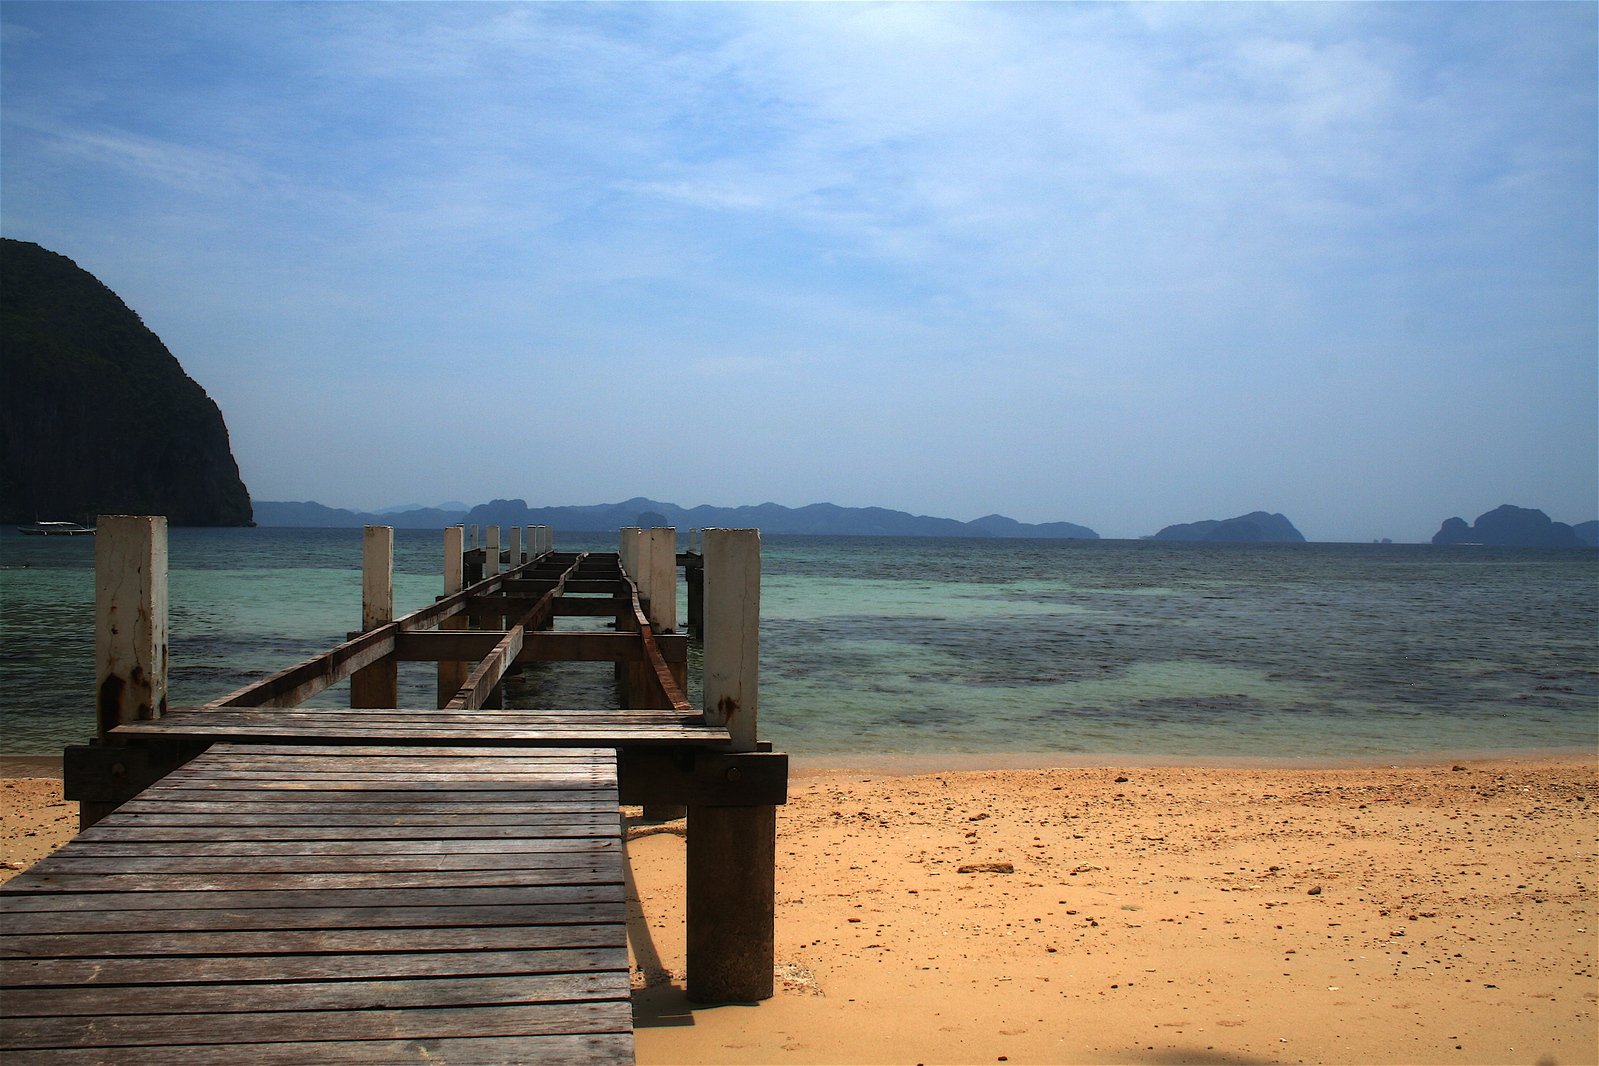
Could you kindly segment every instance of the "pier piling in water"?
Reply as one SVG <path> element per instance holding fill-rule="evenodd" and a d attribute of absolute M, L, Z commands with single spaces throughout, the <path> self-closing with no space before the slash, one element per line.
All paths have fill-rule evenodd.
<path fill-rule="evenodd" d="M 386 526 L 365 526 L 363 532 L 363 572 L 361 633 L 369 632 L 391 622 L 394 616 L 393 571 L 393 528 Z M 350 680 L 349 700 L 351 708 L 391 708 L 398 705 L 398 659 L 393 655 L 387 655 L 372 664 L 354 672 Z"/>

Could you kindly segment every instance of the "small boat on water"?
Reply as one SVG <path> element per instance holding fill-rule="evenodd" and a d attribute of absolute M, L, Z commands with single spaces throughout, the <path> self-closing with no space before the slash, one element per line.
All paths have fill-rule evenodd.
<path fill-rule="evenodd" d="M 60 521 L 43 521 L 17 527 L 18 531 L 24 535 L 39 536 L 75 536 L 94 535 L 96 531 L 94 527 L 86 527 L 76 523 Z"/>

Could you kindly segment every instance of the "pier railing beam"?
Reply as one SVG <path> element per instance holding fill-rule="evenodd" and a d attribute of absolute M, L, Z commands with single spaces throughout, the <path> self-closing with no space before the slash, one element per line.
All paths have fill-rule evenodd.
<path fill-rule="evenodd" d="M 365 526 L 363 533 L 363 583 L 361 632 L 367 632 L 394 620 L 393 573 L 393 526 Z M 350 707 L 355 708 L 393 708 L 398 704 L 398 659 L 391 655 L 353 673 L 350 680 Z"/>
<path fill-rule="evenodd" d="M 749 1002 L 772 997 L 775 954 L 775 806 L 724 807 L 689 806 L 687 836 L 687 995 L 696 1002 Z M 758 529 L 716 529 L 703 532 L 705 629 L 704 650 L 704 708 L 707 724 L 727 724 L 736 752 L 756 751 L 760 586 L 760 542 Z"/>

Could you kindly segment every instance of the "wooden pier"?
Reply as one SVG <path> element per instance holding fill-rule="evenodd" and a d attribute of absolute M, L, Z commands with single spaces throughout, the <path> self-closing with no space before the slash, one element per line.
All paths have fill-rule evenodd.
<path fill-rule="evenodd" d="M 444 530 L 444 591 L 434 604 L 395 618 L 392 599 L 392 530 L 368 526 L 364 542 L 362 630 L 331 649 L 195 709 L 166 707 L 165 521 L 103 516 L 97 546 L 97 741 L 65 752 L 66 796 L 80 801 L 81 835 L 0 890 L 0 1052 L 8 1062 L 631 1062 L 632 1050 L 619 803 L 687 817 L 688 995 L 699 1002 L 755 1001 L 772 995 L 775 806 L 786 801 L 787 758 L 757 740 L 759 539 L 757 530 L 705 530 L 703 553 L 680 559 L 674 530 L 622 530 L 618 553 L 558 553 L 540 526 L 502 546 L 497 528 L 469 548 L 462 528 Z M 621 698 L 617 709 L 503 708 L 503 677 L 521 664 L 565 661 L 615 662 Z M 690 620 L 704 632 L 703 708 L 685 699 L 689 636 L 675 632 L 678 566 L 690 569 Z M 438 663 L 437 707 L 396 708 L 399 662 Z M 348 677 L 350 709 L 303 708 L 303 701 Z M 560 618 L 610 618 L 613 632 L 560 632 Z"/>

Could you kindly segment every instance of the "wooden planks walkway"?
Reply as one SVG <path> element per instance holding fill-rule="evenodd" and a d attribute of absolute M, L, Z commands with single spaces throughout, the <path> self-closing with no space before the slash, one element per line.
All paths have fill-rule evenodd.
<path fill-rule="evenodd" d="M 615 753 L 604 749 L 220 743 L 148 789 L 0 890 L 0 996 L 5 1004 L 0 1047 L 6 1062 L 312 1063 L 317 1062 L 631 1062 L 632 1040 Z"/>

